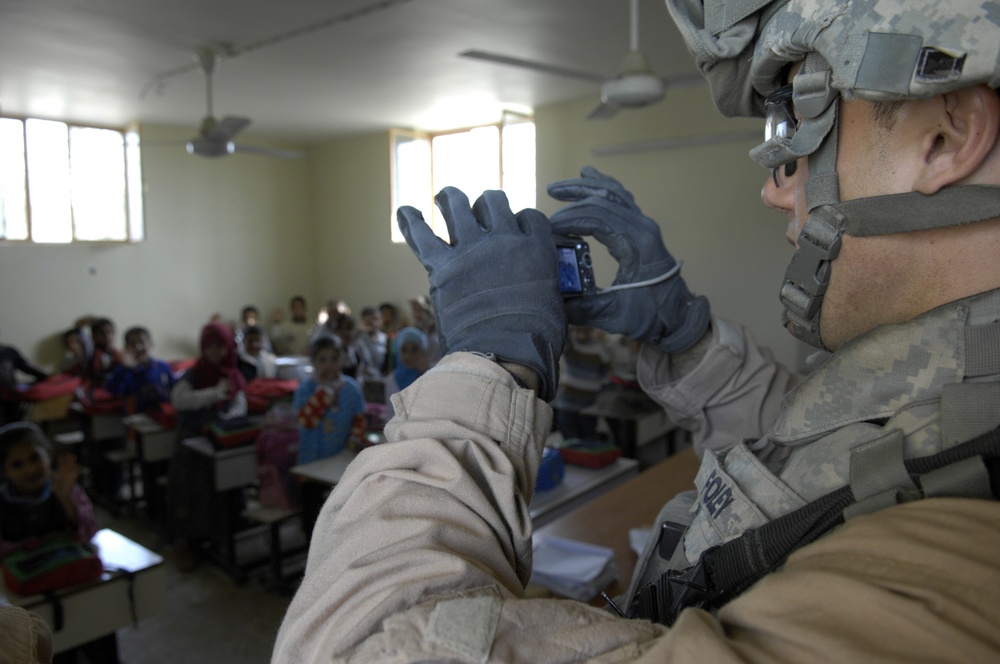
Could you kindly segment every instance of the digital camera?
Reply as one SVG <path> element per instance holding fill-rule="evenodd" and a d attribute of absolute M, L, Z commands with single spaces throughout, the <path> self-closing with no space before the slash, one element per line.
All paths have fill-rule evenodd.
<path fill-rule="evenodd" d="M 560 291 L 563 297 L 574 297 L 596 290 L 589 246 L 582 238 L 576 236 L 562 235 L 552 235 L 556 246 L 557 256 L 558 282 Z"/>

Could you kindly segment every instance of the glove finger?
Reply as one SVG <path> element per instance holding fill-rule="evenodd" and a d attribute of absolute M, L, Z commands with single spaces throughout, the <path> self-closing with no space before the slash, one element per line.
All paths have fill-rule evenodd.
<path fill-rule="evenodd" d="M 480 222 L 473 213 L 468 197 L 460 190 L 454 187 L 446 186 L 435 197 L 435 201 L 445 220 L 451 242 L 451 246 L 456 247 L 463 243 L 463 238 L 468 241 L 474 238 L 473 233 L 481 231 L 483 227 Z"/>
<path fill-rule="evenodd" d="M 428 267 L 435 257 L 448 249 L 448 245 L 432 231 L 425 221 L 421 212 L 412 206 L 401 206 L 397 211 L 397 224 L 407 244 L 423 264 Z"/>
<path fill-rule="evenodd" d="M 479 197 L 473 205 L 473 212 L 481 227 L 489 232 L 510 232 L 516 229 L 515 216 L 511 210 L 505 192 L 498 190 L 487 190 Z"/>
<path fill-rule="evenodd" d="M 605 199 L 591 197 L 580 202 L 564 207 L 551 216 L 550 221 L 553 233 L 592 236 L 606 246 L 610 246 L 619 235 L 633 233 L 642 234 L 643 230 L 636 221 L 624 215 L 622 209 L 609 203 Z"/>
<path fill-rule="evenodd" d="M 592 196 L 603 198 L 624 207 L 639 211 L 632 195 L 615 179 L 602 173 L 592 166 L 584 166 L 581 170 L 581 177 L 576 179 L 570 179 L 548 184 L 547 189 L 550 196 L 558 200 L 571 201 L 577 201 Z"/>
<path fill-rule="evenodd" d="M 565 303 L 567 319 L 569 324 L 597 327 L 611 333 L 618 333 L 622 331 L 620 325 L 620 307 L 617 293 L 599 293 L 568 299 Z"/>
<path fill-rule="evenodd" d="M 524 208 L 515 215 L 515 219 L 521 232 L 526 235 L 537 235 L 550 241 L 553 232 L 548 218 L 538 210 L 531 208 Z M 554 240 L 552 243 L 554 249 Z"/>

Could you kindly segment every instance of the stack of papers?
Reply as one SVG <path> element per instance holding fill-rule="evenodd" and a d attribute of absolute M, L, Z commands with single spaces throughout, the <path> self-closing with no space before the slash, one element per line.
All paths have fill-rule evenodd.
<path fill-rule="evenodd" d="M 612 549 L 549 535 L 538 535 L 533 540 L 533 570 L 530 582 L 540 585 L 561 596 L 584 601 L 593 598 L 617 578 L 618 573 Z"/>

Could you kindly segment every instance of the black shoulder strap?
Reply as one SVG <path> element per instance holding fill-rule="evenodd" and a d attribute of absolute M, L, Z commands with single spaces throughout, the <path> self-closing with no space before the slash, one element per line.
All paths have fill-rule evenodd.
<path fill-rule="evenodd" d="M 845 512 L 859 501 L 849 484 L 792 512 L 765 524 L 721 545 L 707 549 L 696 564 L 682 571 L 668 570 L 656 580 L 639 589 L 629 607 L 629 616 L 671 625 L 683 609 L 689 607 L 712 609 L 718 608 L 737 596 L 758 580 L 781 566 L 794 551 L 814 541 L 845 520 Z M 915 478 L 918 489 L 915 493 L 899 493 L 896 503 L 928 497 L 971 497 L 969 492 L 952 486 L 940 478 L 951 475 L 962 477 L 970 460 L 988 473 L 989 488 L 979 493 L 976 497 L 1000 499 L 1000 427 L 976 438 L 933 455 L 904 461 L 906 471 Z"/>

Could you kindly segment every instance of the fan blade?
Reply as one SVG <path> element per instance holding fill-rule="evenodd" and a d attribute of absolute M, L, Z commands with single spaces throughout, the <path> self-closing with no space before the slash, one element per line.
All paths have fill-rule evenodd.
<path fill-rule="evenodd" d="M 251 123 L 251 119 L 237 116 L 226 116 L 207 131 L 204 135 L 208 139 L 220 141 L 228 141 L 244 130 Z"/>
<path fill-rule="evenodd" d="M 609 119 L 615 116 L 621 108 L 618 104 L 612 103 L 602 102 L 589 113 L 586 117 L 587 120 L 598 120 Z"/>
<path fill-rule="evenodd" d="M 234 152 L 241 153 L 275 157 L 289 159 L 299 159 L 305 156 L 303 152 L 285 150 L 240 144 L 234 144 Z"/>
<path fill-rule="evenodd" d="M 582 71 L 544 63 L 522 59 L 516 57 L 476 50 L 467 50 L 457 54 L 461 57 L 524 68 L 544 73 L 595 82 L 602 82 L 608 77 L 604 75 Z"/>

